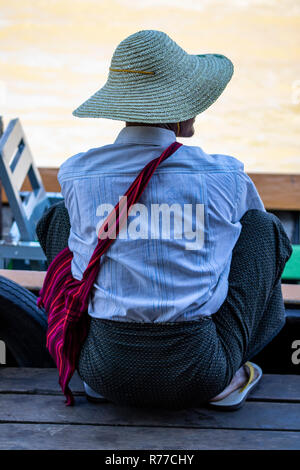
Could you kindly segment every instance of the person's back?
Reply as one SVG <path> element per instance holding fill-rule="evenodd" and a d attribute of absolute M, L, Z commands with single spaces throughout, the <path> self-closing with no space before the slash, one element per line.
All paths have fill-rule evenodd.
<path fill-rule="evenodd" d="M 234 157 L 216 154 L 208 155 L 201 147 L 178 144 L 175 138 L 192 136 L 195 117 L 212 105 L 225 89 L 233 74 L 233 63 L 223 54 L 188 54 L 165 33 L 154 30 L 142 30 L 123 40 L 114 51 L 106 84 L 71 113 L 76 117 L 115 119 L 126 123 L 114 143 L 74 155 L 61 166 L 58 177 L 71 225 L 68 245 L 51 263 L 37 304 L 48 308 L 48 346 L 60 372 L 60 383 L 69 405 L 74 401 L 68 385 L 75 368 L 84 382 L 88 399 L 104 397 L 120 404 L 174 408 L 205 404 L 223 409 L 235 409 L 241 406 L 262 375 L 260 367 L 248 361 L 283 328 L 285 317 L 280 281 L 284 266 L 292 251 L 290 242 L 279 219 L 267 212 L 251 180 L 243 171 L 243 164 Z M 127 230 L 123 227 L 116 239 L 110 240 L 128 214 Z M 123 200 L 113 209 L 125 193 L 130 195 L 130 205 Z"/>
<path fill-rule="evenodd" d="M 239 221 L 245 212 L 250 209 L 266 210 L 251 180 L 244 172 L 242 162 L 231 156 L 205 153 L 201 147 L 182 145 L 174 154 L 157 168 L 139 202 L 132 207 L 127 224 L 101 260 L 101 269 L 91 295 L 88 312 L 92 317 L 144 322 L 156 322 L 194 320 L 203 315 L 211 315 L 218 310 L 226 297 L 232 251 L 240 233 L 241 225 Z M 97 243 L 98 230 L 105 218 L 125 192 L 134 178 L 147 163 L 161 154 L 166 147 L 176 140 L 175 132 L 164 128 L 147 126 L 130 126 L 122 129 L 114 143 L 78 154 L 70 158 L 60 167 L 58 178 L 69 214 L 71 225 L 69 248 L 73 252 L 72 273 L 76 279 L 81 279 Z"/>

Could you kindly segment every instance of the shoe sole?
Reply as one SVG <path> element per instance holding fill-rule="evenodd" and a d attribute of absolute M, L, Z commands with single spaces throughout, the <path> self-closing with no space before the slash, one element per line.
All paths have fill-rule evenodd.
<path fill-rule="evenodd" d="M 216 403 L 212 402 L 207 403 L 207 407 L 213 409 L 220 411 L 235 411 L 241 408 L 245 403 L 249 395 L 255 388 L 259 383 L 261 379 L 263 374 L 261 369 L 257 364 L 251 363 L 256 370 L 258 370 L 259 374 L 258 376 L 253 383 L 248 386 L 248 390 L 241 400 L 237 403 L 232 405 L 223 405 L 221 404 L 222 400 L 219 401 L 220 404 L 218 405 Z"/>

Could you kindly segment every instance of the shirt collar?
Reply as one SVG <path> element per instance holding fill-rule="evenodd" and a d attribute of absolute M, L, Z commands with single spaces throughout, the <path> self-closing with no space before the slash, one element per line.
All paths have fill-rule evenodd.
<path fill-rule="evenodd" d="M 175 132 L 171 130 L 158 127 L 148 126 L 129 126 L 123 128 L 119 133 L 114 143 L 117 144 L 145 144 L 163 146 L 168 146 L 176 141 L 176 136 Z"/>

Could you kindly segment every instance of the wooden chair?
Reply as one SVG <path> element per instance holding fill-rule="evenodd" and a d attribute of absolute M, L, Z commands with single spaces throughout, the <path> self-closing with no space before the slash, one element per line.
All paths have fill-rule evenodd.
<path fill-rule="evenodd" d="M 63 199 L 61 193 L 52 193 L 46 192 L 38 169 L 35 164 L 26 138 L 19 119 L 18 118 L 10 121 L 6 129 L 3 133 L 0 139 L 0 178 L 6 194 L 12 213 L 14 220 L 9 233 L 9 237 L 5 240 L 0 240 L 0 268 L 5 267 L 5 261 L 9 259 L 34 260 L 45 262 L 46 258 L 38 241 L 35 229 L 37 222 L 40 218 L 46 209 L 56 202 Z M 33 190 L 29 191 L 20 191 L 20 190 L 27 176 Z"/>

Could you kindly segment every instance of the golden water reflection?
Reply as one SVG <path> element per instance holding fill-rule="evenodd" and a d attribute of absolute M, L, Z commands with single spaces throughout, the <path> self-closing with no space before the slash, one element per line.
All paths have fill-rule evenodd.
<path fill-rule="evenodd" d="M 82 119 L 72 116 L 72 111 L 105 83 L 112 54 L 117 45 L 126 37 L 141 29 L 156 29 L 164 31 L 190 54 L 221 53 L 231 58 L 235 67 L 234 76 L 222 95 L 208 110 L 197 116 L 195 137 L 179 140 L 185 144 L 202 146 L 206 152 L 229 154 L 243 161 L 246 171 L 300 173 L 299 131 L 300 117 L 300 4 L 298 0 L 184 0 L 127 0 L 38 0 L 34 1 L 0 0 L 0 41 L 1 45 L 0 64 L 0 110 L 6 126 L 10 118 L 20 118 L 38 166 L 58 166 L 69 156 L 87 149 L 112 143 L 124 122 L 101 119 Z"/>

